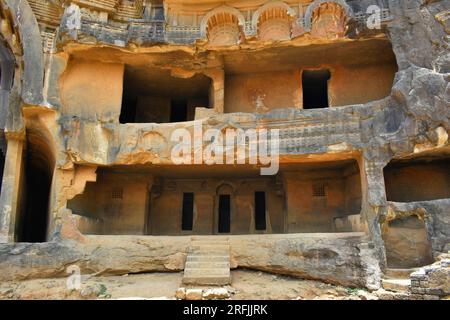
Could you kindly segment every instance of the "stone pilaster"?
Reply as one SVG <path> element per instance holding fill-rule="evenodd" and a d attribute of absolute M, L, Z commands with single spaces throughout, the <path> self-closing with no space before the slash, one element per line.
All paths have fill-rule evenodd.
<path fill-rule="evenodd" d="M 224 93 L 225 73 L 223 69 L 215 69 L 213 70 L 208 70 L 205 74 L 212 79 L 212 83 L 210 91 L 210 102 L 213 107 L 215 113 L 224 113 Z"/>
<path fill-rule="evenodd" d="M 23 177 L 23 171 L 24 161 L 23 157 L 24 143 L 24 139 L 16 138 L 17 137 L 8 139 L 4 170 L 2 187 L 0 199 L 0 243 L 14 242 L 17 237 L 17 222 L 20 216 L 21 203 L 20 194 Z"/>
<path fill-rule="evenodd" d="M 362 202 L 362 218 L 367 225 L 367 229 L 371 240 L 376 248 L 381 267 L 386 265 L 386 254 L 383 240 L 381 236 L 380 219 L 381 216 L 385 215 L 387 207 L 383 169 L 385 165 L 385 161 L 379 161 L 373 160 L 363 159 L 360 161 L 360 165 L 362 184 L 362 191 L 363 195 Z"/>

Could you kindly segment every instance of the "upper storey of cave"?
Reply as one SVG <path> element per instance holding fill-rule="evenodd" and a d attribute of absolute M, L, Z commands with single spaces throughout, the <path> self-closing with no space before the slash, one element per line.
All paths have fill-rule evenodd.
<path fill-rule="evenodd" d="M 185 45 L 204 45 L 210 47 L 218 47 L 293 40 L 306 35 L 311 39 L 332 40 L 343 38 L 352 38 L 380 33 L 382 28 L 374 32 L 367 27 L 368 18 L 374 13 L 373 5 L 380 9 L 379 19 L 381 23 L 388 21 L 390 17 L 389 7 L 386 0 L 291 0 L 283 1 L 249 0 L 222 1 L 210 0 L 133 0 L 28 0 L 40 25 L 44 43 L 44 50 L 54 50 L 56 37 L 63 43 L 70 42 L 107 44 L 122 47 L 133 45 L 143 46 L 158 43 Z"/>

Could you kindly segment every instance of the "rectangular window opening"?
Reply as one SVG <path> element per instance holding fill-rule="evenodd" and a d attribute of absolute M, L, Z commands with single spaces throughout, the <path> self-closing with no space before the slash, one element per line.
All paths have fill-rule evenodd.
<path fill-rule="evenodd" d="M 195 119 L 196 108 L 211 108 L 210 101 L 213 84 L 211 78 L 203 74 L 197 74 L 190 78 L 181 78 L 173 76 L 169 70 L 162 69 L 158 67 L 151 67 L 144 65 L 125 65 L 125 69 L 123 77 L 121 112 L 119 118 L 119 122 L 123 124 L 128 123 L 166 123 L 191 121 Z"/>
<path fill-rule="evenodd" d="M 331 76 L 329 70 L 304 70 L 302 74 L 303 100 L 303 109 L 325 108 L 329 107 L 328 94 L 328 81 Z"/>
<path fill-rule="evenodd" d="M 265 192 L 255 192 L 255 229 L 258 230 L 266 230 L 266 201 Z"/>
<path fill-rule="evenodd" d="M 193 228 L 193 212 L 194 198 L 194 194 L 192 193 L 183 193 L 182 215 L 182 230 L 185 231 L 191 231 Z"/>

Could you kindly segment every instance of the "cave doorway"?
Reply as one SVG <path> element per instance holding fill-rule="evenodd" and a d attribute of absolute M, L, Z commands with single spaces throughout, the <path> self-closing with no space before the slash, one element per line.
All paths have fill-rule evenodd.
<path fill-rule="evenodd" d="M 302 74 L 303 101 L 303 109 L 308 109 L 325 108 L 329 107 L 328 88 L 328 82 L 331 76 L 329 70 L 304 70 Z"/>

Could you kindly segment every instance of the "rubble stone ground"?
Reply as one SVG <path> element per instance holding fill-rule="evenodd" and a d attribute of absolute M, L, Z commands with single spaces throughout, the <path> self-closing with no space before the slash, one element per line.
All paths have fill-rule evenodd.
<path fill-rule="evenodd" d="M 38 279 L 20 281 L 4 282 L 0 283 L 0 299 L 136 299 L 175 299 L 175 293 L 181 285 L 182 272 L 172 273 L 151 273 L 120 276 L 94 277 L 82 276 L 81 290 L 68 290 L 66 286 L 66 278 Z M 319 281 L 307 280 L 286 276 L 282 276 L 263 272 L 248 270 L 234 270 L 232 274 L 233 281 L 231 286 L 225 286 L 230 295 L 230 299 L 289 299 L 317 299 L 358 300 L 377 299 L 376 295 L 364 290 L 328 284 Z"/>

